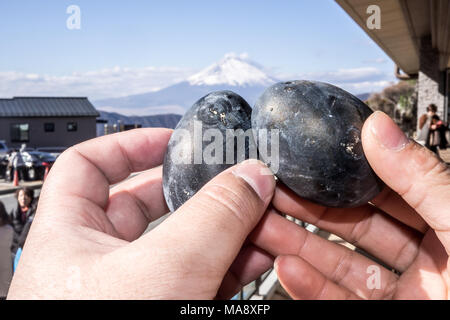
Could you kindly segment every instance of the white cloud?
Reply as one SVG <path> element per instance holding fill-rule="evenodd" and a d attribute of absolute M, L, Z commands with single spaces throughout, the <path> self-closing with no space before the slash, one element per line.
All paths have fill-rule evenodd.
<path fill-rule="evenodd" d="M 320 81 L 327 82 L 342 88 L 354 94 L 380 91 L 380 90 L 396 81 L 393 74 L 388 74 L 374 67 L 360 67 L 358 68 L 339 69 L 336 71 L 303 73 L 295 74 L 277 74 L 279 79 L 287 80 L 300 79 Z"/>
<path fill-rule="evenodd" d="M 0 97 L 25 96 L 86 96 L 92 101 L 103 99 L 119 97 L 155 91 L 187 79 L 194 74 L 196 70 L 186 68 L 164 67 L 129 68 L 116 66 L 117 67 L 85 72 L 73 72 L 72 74 L 59 76 L 42 74 L 18 72 L 14 71 L 0 72 Z M 367 67 L 340 69 L 334 71 L 284 74 L 274 72 L 274 68 L 269 69 L 259 65 L 250 60 L 247 53 L 238 54 L 229 52 L 225 57 L 233 57 L 249 63 L 258 68 L 269 76 L 282 80 L 306 79 L 327 82 L 338 86 L 354 94 L 379 91 L 395 80 L 393 74 L 384 72 L 375 67 Z"/>
<path fill-rule="evenodd" d="M 126 68 L 117 66 L 110 69 L 105 69 L 80 73 L 81 72 L 75 72 L 69 75 L 56 76 L 52 75 L 41 75 L 33 73 L 25 73 L 12 71 L 6 72 L 0 72 L 0 97 L 25 96 L 30 96 L 34 95 L 43 96 L 86 96 L 93 100 L 116 97 L 155 91 L 185 79 L 194 72 L 194 70 L 171 67 L 160 67 Z"/>
<path fill-rule="evenodd" d="M 386 87 L 391 85 L 395 83 L 392 81 L 383 80 L 381 81 L 367 81 L 363 82 L 351 83 L 342 84 L 340 87 L 347 91 L 348 91 L 355 94 L 368 93 L 377 92 L 381 91 Z"/>

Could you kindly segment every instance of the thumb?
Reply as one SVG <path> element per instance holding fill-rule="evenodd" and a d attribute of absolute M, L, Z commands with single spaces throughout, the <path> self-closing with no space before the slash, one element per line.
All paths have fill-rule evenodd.
<path fill-rule="evenodd" d="M 362 143 L 366 157 L 374 171 L 387 185 L 401 196 L 434 230 L 448 252 L 450 251 L 450 170 L 444 162 L 432 152 L 412 140 L 408 139 L 396 124 L 385 113 L 377 111 L 366 120 L 362 132 Z"/>
<path fill-rule="evenodd" d="M 184 266 L 189 269 L 198 267 L 199 264 L 214 271 L 218 277 L 223 277 L 237 255 L 247 236 L 256 225 L 263 214 L 272 198 L 275 186 L 275 181 L 272 173 L 262 162 L 254 160 L 247 160 L 224 171 L 210 181 L 189 200 L 153 231 L 148 234 L 150 242 L 161 241 L 175 243 L 178 247 L 182 246 L 182 251 L 178 250 L 177 259 L 181 256 Z"/>

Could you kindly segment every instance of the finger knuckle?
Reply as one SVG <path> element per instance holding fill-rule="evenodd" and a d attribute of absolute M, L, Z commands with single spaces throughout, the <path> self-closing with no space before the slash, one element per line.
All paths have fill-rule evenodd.
<path fill-rule="evenodd" d="M 248 224 L 253 221 L 253 215 L 252 213 L 258 210 L 258 201 L 254 195 L 250 192 L 249 187 L 240 182 L 239 182 L 232 187 L 225 184 L 208 184 L 203 191 L 203 193 L 213 200 L 215 211 L 224 212 L 233 216 L 241 223 Z"/>
<path fill-rule="evenodd" d="M 419 212 L 423 206 L 428 203 L 434 191 L 442 187 L 448 188 L 450 181 L 450 168 L 440 158 L 430 151 L 423 147 L 415 145 L 413 145 L 413 151 L 411 171 L 414 175 L 412 179 L 405 185 L 403 189 L 398 192 L 400 196 L 406 200 L 411 206 Z"/>
<path fill-rule="evenodd" d="M 338 284 L 342 284 L 342 283 L 346 277 L 350 272 L 351 271 L 354 257 L 354 251 L 345 249 L 342 254 L 338 260 L 336 265 L 334 269 L 335 270 L 331 277 L 332 280 Z"/>

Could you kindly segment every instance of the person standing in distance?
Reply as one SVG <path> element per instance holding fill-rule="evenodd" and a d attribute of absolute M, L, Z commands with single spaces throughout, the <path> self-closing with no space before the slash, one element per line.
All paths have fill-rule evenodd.
<path fill-rule="evenodd" d="M 434 104 L 430 104 L 427 108 L 427 113 L 422 114 L 420 118 L 419 119 L 419 127 L 417 137 L 417 142 L 423 145 L 425 145 L 429 138 L 430 129 L 432 118 L 436 114 L 437 110 L 437 106 Z"/>

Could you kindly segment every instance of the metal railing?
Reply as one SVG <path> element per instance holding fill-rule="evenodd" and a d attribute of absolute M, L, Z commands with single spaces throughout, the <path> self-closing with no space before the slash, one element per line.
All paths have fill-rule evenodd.
<path fill-rule="evenodd" d="M 260 288 L 262 283 L 266 280 L 273 268 L 271 268 L 262 275 L 259 278 L 252 282 L 248 284 L 236 295 L 231 299 L 236 300 L 249 300 L 252 296 L 256 295 L 260 295 Z"/>

